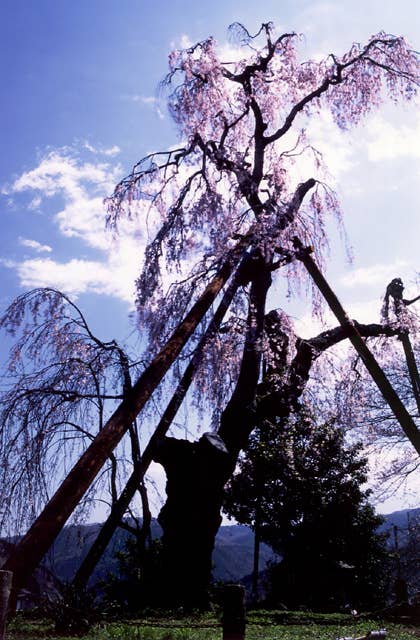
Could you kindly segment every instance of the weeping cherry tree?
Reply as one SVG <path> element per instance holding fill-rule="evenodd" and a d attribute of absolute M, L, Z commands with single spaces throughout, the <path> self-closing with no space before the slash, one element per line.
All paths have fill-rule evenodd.
<path fill-rule="evenodd" d="M 153 443 L 153 459 L 163 465 L 167 476 L 167 498 L 159 517 L 163 530 L 165 569 L 162 587 L 169 604 L 205 605 L 211 572 L 211 555 L 218 526 L 224 486 L 233 472 L 239 455 L 257 422 L 288 416 L 298 403 L 314 364 L 328 348 L 347 338 L 352 342 L 413 446 L 420 452 L 419 431 L 364 341 L 370 335 L 393 335 L 396 328 L 385 324 L 359 325 L 348 317 L 321 272 L 328 246 L 326 223 L 329 215 L 342 222 L 337 196 L 327 184 L 327 172 L 322 156 L 309 140 L 307 125 L 327 109 L 338 127 L 345 130 L 357 125 L 387 98 L 396 101 L 413 99 L 418 83 L 418 57 L 403 38 L 378 33 L 364 45 L 354 44 L 343 56 L 331 55 L 320 61 L 300 61 L 298 48 L 299 38 L 293 33 L 277 34 L 269 22 L 253 37 L 238 23 L 230 28 L 241 46 L 223 55 L 212 37 L 184 50 L 176 50 L 169 56 L 169 73 L 163 84 L 181 142 L 173 149 L 148 155 L 121 181 L 108 201 L 108 221 L 111 226 L 142 204 L 147 210 L 147 223 L 152 235 L 137 284 L 138 325 L 147 340 L 146 355 L 149 363 L 131 391 L 80 459 L 5 565 L 16 572 L 16 583 L 42 555 L 127 429 L 127 424 L 141 411 L 166 373 L 177 364 L 181 376 L 189 357 L 197 357 L 191 394 L 198 405 L 204 401 L 213 411 L 213 430 L 194 442 L 166 436 L 167 424 Z M 299 340 L 293 333 L 289 319 L 279 308 L 282 300 L 272 300 L 271 286 L 282 278 L 290 293 L 297 293 L 303 285 L 313 289 L 313 310 L 320 315 L 323 296 L 337 317 L 339 325 L 309 340 Z M 229 309 L 203 341 L 217 304 L 221 304 L 229 289 Z M 28 560 L 35 539 L 39 548 L 38 558 Z"/>
<path fill-rule="evenodd" d="M 0 454 L 1 470 L 0 530 L 3 536 L 19 533 L 30 525 L 86 447 L 102 429 L 115 404 L 122 400 L 131 387 L 131 375 L 139 370 L 139 364 L 131 360 L 124 349 L 115 340 L 104 342 L 94 335 L 79 307 L 65 294 L 50 288 L 33 289 L 15 299 L 0 319 L 0 327 L 12 340 L 7 366 L 2 377 L 0 422 L 1 428 Z M 134 467 L 139 464 L 140 454 L 137 426 L 134 421 L 128 428 L 128 445 L 110 453 L 106 464 L 79 508 L 79 517 L 85 516 L 97 498 L 114 503 L 130 464 Z"/>

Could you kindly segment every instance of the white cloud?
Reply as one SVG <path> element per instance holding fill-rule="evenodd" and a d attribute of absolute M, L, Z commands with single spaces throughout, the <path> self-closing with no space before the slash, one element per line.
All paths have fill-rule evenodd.
<path fill-rule="evenodd" d="M 6 194 L 14 194 L 26 191 L 36 191 L 40 197 L 44 196 L 49 197 L 63 192 L 65 196 L 73 200 L 83 197 L 87 186 L 93 187 L 98 192 L 103 192 L 105 188 L 111 181 L 115 181 L 120 167 L 112 167 L 106 163 L 97 163 L 81 162 L 67 149 L 62 150 L 49 152 L 35 169 L 25 172 L 7 188 L 2 191 Z"/>
<path fill-rule="evenodd" d="M 114 145 L 111 147 L 103 150 L 102 153 L 107 156 L 113 156 L 119 154 L 121 150 L 119 146 L 118 148 L 118 145 Z"/>
<path fill-rule="evenodd" d="M 35 196 L 31 201 L 29 205 L 27 206 L 31 209 L 38 210 L 42 202 L 42 198 L 38 196 Z"/>
<path fill-rule="evenodd" d="M 130 98 L 131 101 L 139 103 L 147 106 L 151 106 L 155 108 L 155 111 L 159 118 L 159 119 L 163 120 L 165 117 L 161 107 L 160 102 L 158 98 L 154 96 L 133 95 Z"/>
<path fill-rule="evenodd" d="M 309 312 L 306 312 L 301 315 L 295 319 L 293 323 L 295 332 L 299 337 L 308 339 L 313 337 L 317 335 L 325 329 L 324 323 L 321 323 L 319 319 Z"/>
<path fill-rule="evenodd" d="M 364 323 L 369 324 L 373 322 L 380 322 L 380 313 L 383 301 L 380 295 L 376 298 L 372 298 L 363 301 L 359 300 L 351 300 L 344 304 L 346 311 L 350 317 L 360 323 Z"/>
<path fill-rule="evenodd" d="M 150 505 L 153 514 L 157 516 L 163 504 L 166 494 L 166 484 L 167 478 L 163 466 L 154 462 L 149 467 L 146 478 L 146 482 L 148 486 Z"/>
<path fill-rule="evenodd" d="M 116 261 L 110 263 L 106 261 L 102 262 L 74 258 L 66 262 L 58 262 L 48 258 L 27 259 L 20 262 L 2 261 L 4 265 L 15 269 L 23 287 L 29 288 L 44 287 L 51 287 L 62 291 L 75 297 L 83 293 L 94 293 L 114 296 L 132 305 L 133 299 L 134 281 L 136 273 L 127 273 L 122 264 Z"/>
<path fill-rule="evenodd" d="M 245 49 L 245 48 L 238 45 L 222 42 L 224 43 L 217 43 L 217 50 L 219 58 L 223 63 L 232 63 L 239 62 L 249 54 L 249 50 Z"/>
<path fill-rule="evenodd" d="M 292 26 L 299 25 L 299 29 L 307 36 L 308 55 L 312 56 L 315 49 L 327 54 L 333 52 L 340 54 L 350 47 L 353 42 L 366 42 L 371 35 L 383 30 L 389 33 L 406 36 L 408 40 L 414 43 L 418 40 L 418 29 L 420 14 L 420 4 L 415 0 L 402 0 L 397 7 L 393 1 L 371 0 L 367 3 L 363 0 L 340 0 L 340 2 L 320 1 L 305 2 L 303 8 L 293 22 Z"/>
<path fill-rule="evenodd" d="M 68 237 L 78 237 L 92 247 L 103 249 L 109 248 L 110 238 L 105 229 L 103 199 L 111 190 L 116 183 L 120 174 L 120 167 L 102 163 L 81 162 L 66 150 L 48 152 L 36 168 L 25 172 L 14 181 L 4 192 L 13 195 L 25 192 L 35 193 L 38 209 L 44 198 L 55 196 L 62 196 L 65 204 L 64 209 L 56 214 L 55 219 L 59 226 L 61 232 Z"/>
<path fill-rule="evenodd" d="M 186 49 L 191 47 L 194 44 L 190 37 L 186 34 L 182 34 L 182 35 L 179 41 L 179 44 L 182 49 Z"/>
<path fill-rule="evenodd" d="M 353 168 L 356 164 L 357 150 L 354 144 L 354 139 L 351 133 L 344 132 L 337 127 L 329 110 L 323 109 L 315 118 L 311 118 L 309 122 L 307 131 L 309 139 L 316 149 L 322 153 L 327 167 L 334 181 L 341 178 L 343 174 Z"/>
<path fill-rule="evenodd" d="M 139 102 L 148 105 L 150 104 L 153 105 L 157 102 L 157 98 L 154 96 L 149 96 L 135 95 L 130 98 L 134 102 Z"/>
<path fill-rule="evenodd" d="M 52 248 L 48 245 L 44 245 L 35 240 L 19 237 L 18 240 L 20 245 L 30 248 L 34 250 L 39 253 L 46 252 L 50 253 L 51 251 L 52 253 Z"/>
<path fill-rule="evenodd" d="M 410 266 L 408 262 L 403 260 L 398 260 L 392 263 L 372 265 L 368 267 L 363 267 L 351 270 L 340 279 L 340 284 L 346 287 L 355 287 L 377 285 L 383 285 L 395 277 L 400 277 L 408 271 Z"/>
<path fill-rule="evenodd" d="M 105 228 L 105 209 L 102 198 L 111 193 L 120 176 L 120 167 L 101 162 L 95 163 L 84 162 L 68 149 L 61 149 L 47 154 L 34 169 L 25 172 L 3 191 L 15 198 L 26 192 L 32 197 L 34 192 L 40 203 L 53 196 L 61 198 L 64 206 L 51 217 L 63 236 L 79 239 L 87 249 L 99 250 L 104 258 L 80 258 L 80 249 L 75 248 L 78 254 L 68 260 L 60 262 L 47 258 L 2 261 L 2 265 L 15 269 L 23 287 L 51 286 L 76 296 L 87 291 L 110 295 L 133 304 L 134 283 L 139 271 L 145 244 L 144 217 L 122 220 L 119 226 L 119 234 L 115 236 Z M 19 243 L 40 252 L 50 252 L 51 248 L 36 241 L 20 238 Z M 141 212 L 141 204 L 136 208 Z"/>
<path fill-rule="evenodd" d="M 55 218 L 63 235 L 70 237 L 79 237 L 92 247 L 105 250 L 108 248 L 111 240 L 109 233 L 105 230 L 103 198 L 99 196 L 91 198 L 87 196 L 71 199 L 66 205 L 64 209 L 56 214 Z"/>
<path fill-rule="evenodd" d="M 297 335 L 303 338 L 312 338 L 328 328 L 335 327 L 340 323 L 330 309 L 326 305 L 322 322 L 318 319 L 309 313 L 305 313 L 296 320 L 294 324 Z M 372 298 L 365 301 L 356 300 L 354 301 L 341 301 L 344 308 L 349 317 L 360 323 L 370 323 L 379 321 L 380 313 L 382 302 L 379 298 Z"/>
<path fill-rule="evenodd" d="M 373 161 L 386 160 L 394 160 L 398 157 L 405 157 L 420 158 L 420 115 L 418 115 L 416 123 L 405 124 L 400 122 L 394 123 L 381 117 L 372 118 L 367 129 L 368 135 L 368 139 L 367 148 L 369 160 Z"/>
<path fill-rule="evenodd" d="M 113 156 L 119 154 L 121 150 L 117 145 L 113 145 L 112 147 L 103 149 L 94 147 L 94 146 L 87 141 L 83 144 L 84 148 L 93 153 L 108 156 Z"/>
<path fill-rule="evenodd" d="M 108 274 L 102 263 L 85 260 L 73 259 L 65 263 L 60 263 L 48 258 L 38 258 L 40 259 L 25 260 L 15 265 L 23 287 L 31 287 L 48 286 L 57 288 L 71 294 L 76 294 L 83 293 L 92 288 L 97 288 L 100 292 L 104 292 L 108 278 Z"/>

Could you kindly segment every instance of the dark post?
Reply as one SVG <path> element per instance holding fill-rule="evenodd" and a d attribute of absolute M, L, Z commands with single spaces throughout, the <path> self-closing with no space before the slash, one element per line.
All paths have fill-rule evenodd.
<path fill-rule="evenodd" d="M 12 578 L 13 574 L 9 571 L 4 571 L 0 570 L 0 640 L 4 640 L 5 635 L 6 615 L 7 617 L 8 604 L 12 583 Z"/>
<path fill-rule="evenodd" d="M 223 640 L 245 640 L 245 629 L 246 625 L 245 618 L 245 588 L 241 585 L 235 584 L 225 585 L 223 596 L 223 615 L 222 619 L 223 631 Z"/>
<path fill-rule="evenodd" d="M 395 604 L 397 605 L 406 604 L 408 601 L 408 590 L 407 583 L 402 577 L 397 577 L 395 581 L 394 586 Z"/>
<path fill-rule="evenodd" d="M 408 591 L 406 582 L 402 576 L 401 567 L 401 558 L 399 548 L 398 532 L 398 528 L 395 524 L 393 528 L 394 538 L 394 543 L 395 555 L 397 563 L 397 576 L 394 584 L 395 604 L 400 605 L 408 602 Z"/>

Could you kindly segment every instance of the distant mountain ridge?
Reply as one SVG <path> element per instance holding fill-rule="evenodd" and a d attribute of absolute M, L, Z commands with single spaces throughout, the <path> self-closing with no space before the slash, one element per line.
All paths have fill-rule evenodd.
<path fill-rule="evenodd" d="M 31 582 L 30 590 L 35 594 L 50 589 L 56 583 L 55 577 L 64 582 L 71 581 L 76 571 L 97 535 L 101 527 L 100 523 L 69 525 L 61 532 L 47 556 L 43 565 L 37 572 Z M 254 536 L 251 529 L 242 525 L 221 526 L 217 535 L 213 558 L 213 576 L 216 581 L 241 581 L 248 582 L 253 569 Z M 396 541 L 394 527 L 397 527 L 397 543 L 404 554 L 407 547 L 414 542 L 420 546 L 420 508 L 397 511 L 384 516 L 384 522 L 379 528 L 379 532 L 388 532 L 390 549 L 395 550 Z M 91 585 L 106 578 L 111 574 L 118 574 L 118 562 L 115 556 L 116 552 L 124 547 L 125 542 L 130 534 L 122 529 L 117 529 L 102 558 L 98 564 L 90 581 Z M 276 557 L 268 545 L 262 544 L 260 550 L 260 572 L 264 571 L 269 561 Z M 10 542 L 0 540 L 0 564 L 4 560 L 10 547 Z M 152 520 L 152 537 L 157 538 L 161 536 L 161 530 L 158 521 Z M 409 572 L 415 576 L 416 569 L 413 565 Z M 41 583 L 33 587 L 36 582 Z M 410 527 L 411 533 L 407 532 Z"/>
<path fill-rule="evenodd" d="M 399 510 L 383 516 L 385 518 L 385 522 L 379 527 L 379 531 L 382 532 L 390 531 L 395 526 L 397 527 L 401 534 L 409 528 L 416 528 L 419 532 L 419 540 L 420 538 L 420 507 L 418 508 Z"/>
<path fill-rule="evenodd" d="M 254 538 L 252 530 L 244 525 L 236 524 L 221 526 L 217 535 L 213 557 L 213 574 L 215 580 L 230 581 L 239 581 L 253 572 L 253 561 Z M 94 540 L 102 524 L 96 523 L 81 525 L 70 525 L 64 529 L 58 537 L 48 557 L 48 564 L 53 572 L 60 580 L 67 581 L 71 580 L 74 574 Z M 417 528 L 419 541 L 420 539 L 420 508 L 393 512 L 384 516 L 384 523 L 379 527 L 379 532 L 386 532 L 390 533 L 389 542 L 391 548 L 395 543 L 392 529 L 397 526 L 399 545 L 404 546 L 407 541 L 407 527 Z M 91 583 L 105 579 L 110 573 L 118 573 L 118 564 L 115 556 L 116 552 L 124 546 L 125 541 L 129 535 L 125 530 L 119 529 L 115 533 L 103 557 L 99 563 L 91 579 Z M 275 557 L 271 548 L 262 543 L 260 551 L 260 570 L 264 570 L 268 562 Z M 152 537 L 157 538 L 161 536 L 161 530 L 157 520 L 152 520 Z"/>
<path fill-rule="evenodd" d="M 213 574 L 215 580 L 230 581 L 235 581 L 252 572 L 254 539 L 252 530 L 245 526 L 236 524 L 221 527 L 217 535 L 213 557 Z M 47 564 L 55 575 L 62 581 L 68 581 L 72 579 L 74 574 L 100 530 L 101 524 L 95 523 L 82 525 L 70 525 L 64 528 L 58 537 L 47 557 Z M 90 582 L 92 584 L 105 579 L 110 574 L 118 572 L 118 563 L 115 557 L 116 552 L 122 548 L 129 534 L 125 530 L 119 529 L 115 533 L 104 554 L 96 568 Z M 260 550 L 260 565 L 263 569 L 269 560 L 274 557 L 272 549 L 263 543 Z M 152 538 L 158 538 L 161 534 L 161 530 L 157 520 L 152 520 Z"/>

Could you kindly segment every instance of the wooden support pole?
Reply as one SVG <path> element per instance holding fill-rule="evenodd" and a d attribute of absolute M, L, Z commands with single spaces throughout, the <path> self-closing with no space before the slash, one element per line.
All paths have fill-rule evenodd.
<path fill-rule="evenodd" d="M 109 456 L 170 368 L 224 286 L 245 250 L 239 242 L 237 249 L 230 252 L 231 260 L 225 262 L 159 352 L 140 376 L 130 391 L 63 481 L 26 534 L 19 542 L 2 567 L 13 572 L 13 589 L 10 606 L 14 606 L 17 591 L 23 586 L 48 550 Z"/>
<path fill-rule="evenodd" d="M 0 570 L 0 640 L 4 640 L 5 635 L 6 619 L 8 609 L 8 605 L 12 584 L 12 579 L 13 575 L 11 571 L 4 571 Z"/>
<path fill-rule="evenodd" d="M 310 254 L 313 249 L 304 247 L 299 239 L 295 237 L 294 242 L 297 258 L 301 260 L 332 311 L 341 325 L 348 329 L 350 341 L 359 355 L 382 395 L 408 438 L 416 450 L 420 455 L 420 431 L 406 408 L 390 383 L 383 370 L 361 336 L 354 323 L 349 317 Z"/>
<path fill-rule="evenodd" d="M 184 372 L 181 379 L 154 432 L 141 457 L 141 463 L 134 470 L 119 497 L 112 506 L 110 513 L 88 553 L 81 564 L 75 575 L 73 583 L 79 587 L 86 587 L 88 581 L 111 539 L 114 532 L 130 503 L 152 461 L 156 445 L 166 434 L 191 384 L 202 357 L 203 351 L 208 341 L 216 334 L 237 290 L 240 285 L 241 279 L 250 259 L 249 254 L 243 258 L 231 283 L 227 289 L 206 330 L 195 350 L 193 357 Z"/>

